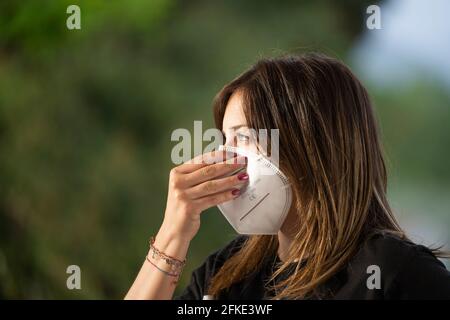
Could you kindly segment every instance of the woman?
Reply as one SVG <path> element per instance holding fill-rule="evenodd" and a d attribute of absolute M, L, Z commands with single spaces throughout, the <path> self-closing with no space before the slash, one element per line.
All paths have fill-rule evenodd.
<path fill-rule="evenodd" d="M 387 176 L 374 115 L 366 90 L 348 68 L 337 60 L 321 55 L 312 54 L 262 60 L 223 88 L 216 97 L 214 107 L 216 126 L 225 133 L 226 144 L 246 148 L 252 148 L 248 133 L 250 129 L 279 129 L 279 167 L 289 179 L 292 187 L 293 201 L 288 214 L 276 235 L 240 235 L 221 249 L 212 254 L 193 272 L 190 283 L 176 299 L 387 299 L 450 298 L 450 274 L 435 255 L 443 253 L 410 242 L 396 222 L 386 197 Z M 171 170 L 165 217 L 145 262 L 127 295 L 126 299 L 171 299 L 191 241 L 199 229 L 201 211 L 237 197 L 248 176 L 244 173 L 223 177 L 246 164 L 239 163 L 218 163 L 190 161 Z M 217 153 L 202 156 L 217 157 Z"/>

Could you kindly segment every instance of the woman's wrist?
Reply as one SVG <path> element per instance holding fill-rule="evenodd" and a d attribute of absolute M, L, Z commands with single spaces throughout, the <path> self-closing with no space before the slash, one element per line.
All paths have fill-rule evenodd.
<path fill-rule="evenodd" d="M 160 272 L 173 279 L 172 284 L 176 285 L 186 262 L 186 259 L 185 259 L 190 242 L 174 233 L 165 231 L 161 228 L 156 237 L 151 237 L 149 245 L 150 247 L 146 257 L 146 262 L 150 264 Z"/>
<path fill-rule="evenodd" d="M 169 255 L 155 247 L 154 243 L 155 241 L 154 237 L 151 237 L 150 242 L 150 250 L 146 257 L 146 260 L 157 269 L 161 272 L 168 276 L 174 277 L 173 285 L 177 283 L 186 262 L 186 260 L 180 260 L 174 257 Z M 163 264 L 163 266 L 160 265 Z"/>
<path fill-rule="evenodd" d="M 179 260 L 184 260 L 187 254 L 188 249 L 190 244 L 190 239 L 184 237 L 177 233 L 165 228 L 161 227 L 156 236 L 153 244 L 155 248 L 164 253 Z"/>

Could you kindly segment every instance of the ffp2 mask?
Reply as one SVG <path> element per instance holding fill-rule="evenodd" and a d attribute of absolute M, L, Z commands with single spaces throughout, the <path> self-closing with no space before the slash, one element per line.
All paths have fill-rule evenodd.
<path fill-rule="evenodd" d="M 219 150 L 235 153 L 247 157 L 247 166 L 246 170 L 249 177 L 248 184 L 241 190 L 241 194 L 237 198 L 218 205 L 219 209 L 238 234 L 276 234 L 279 230 L 287 215 L 291 205 L 292 199 L 292 193 L 289 181 L 285 174 L 267 158 L 262 155 L 240 148 L 228 146 L 219 146 Z"/>

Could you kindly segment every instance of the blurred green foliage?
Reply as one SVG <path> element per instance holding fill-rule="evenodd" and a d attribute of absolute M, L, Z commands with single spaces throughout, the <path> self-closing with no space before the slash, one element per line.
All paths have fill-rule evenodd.
<path fill-rule="evenodd" d="M 67 0 L 7 1 L 0 4 L 0 298 L 123 298 L 145 257 L 149 235 L 156 233 L 162 221 L 166 198 L 168 172 L 172 166 L 170 133 L 177 128 L 193 129 L 193 120 L 204 120 L 203 128 L 212 127 L 211 99 L 224 84 L 262 56 L 317 50 L 345 59 L 347 51 L 363 30 L 366 1 L 252 1 L 177 1 L 173 0 L 131 1 L 71 1 Z M 449 172 L 441 155 L 448 154 L 449 138 L 447 124 L 450 119 L 447 94 L 430 85 L 430 89 L 388 93 L 375 93 L 388 149 L 405 176 L 442 182 L 448 188 Z M 190 271 L 201 263 L 207 254 L 221 246 L 235 235 L 216 208 L 204 212 L 201 231 L 193 241 L 179 289 L 188 283 Z M 72 264 L 80 265 L 82 272 L 82 290 L 69 291 L 66 287 L 66 267 Z M 80 4 L 82 30 L 68 30 L 65 23 L 68 4 Z M 425 107 L 431 103 L 443 107 L 432 113 Z M 417 145 L 424 146 L 424 152 L 417 152 Z M 431 164 L 432 170 L 421 170 Z"/>

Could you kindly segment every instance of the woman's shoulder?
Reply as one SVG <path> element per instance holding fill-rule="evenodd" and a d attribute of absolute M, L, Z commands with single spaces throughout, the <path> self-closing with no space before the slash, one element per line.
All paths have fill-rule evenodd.
<path fill-rule="evenodd" d="M 369 259 L 373 259 L 389 263 L 394 265 L 398 265 L 398 263 L 419 259 L 430 259 L 445 267 L 442 262 L 438 260 L 430 249 L 422 244 L 418 244 L 414 242 L 402 235 L 394 233 L 380 231 L 369 236 L 362 244 L 359 254 Z"/>
<path fill-rule="evenodd" d="M 349 262 L 348 271 L 352 274 L 357 274 L 364 275 L 364 285 L 367 287 L 373 286 L 369 289 L 377 289 L 384 294 L 382 295 L 386 298 L 412 299 L 417 298 L 450 298 L 450 273 L 445 266 L 433 253 L 430 249 L 423 245 L 417 244 L 406 238 L 389 232 L 379 232 L 367 238 L 362 244 L 360 249 L 353 259 Z M 375 281 L 379 276 L 379 282 Z"/>
<path fill-rule="evenodd" d="M 415 243 L 402 235 L 384 231 L 379 231 L 368 236 L 362 244 L 361 248 L 361 252 L 369 256 L 377 257 L 378 259 L 383 258 L 389 258 L 396 257 L 397 260 L 402 260 L 407 259 L 414 255 L 419 253 L 432 254 L 431 250 L 422 245 Z"/>

